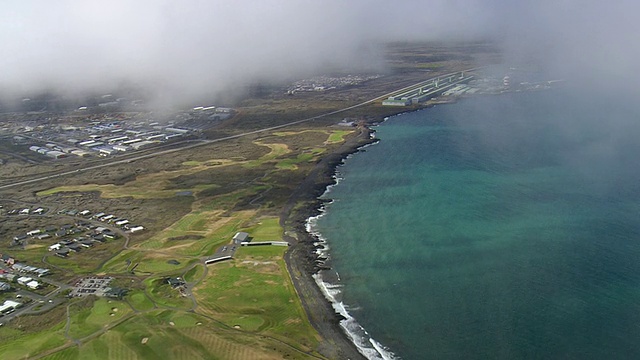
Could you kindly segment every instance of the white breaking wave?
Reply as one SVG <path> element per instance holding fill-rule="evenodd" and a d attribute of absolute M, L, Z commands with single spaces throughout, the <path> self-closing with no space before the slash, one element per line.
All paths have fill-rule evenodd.
<path fill-rule="evenodd" d="M 340 325 L 349 338 L 355 345 L 360 353 L 370 360 L 396 360 L 400 358 L 387 348 L 372 338 L 369 334 L 349 313 L 347 309 L 348 306 L 339 300 L 342 286 L 341 284 L 333 284 L 323 281 L 321 273 L 313 274 L 315 282 L 334 309 L 336 313 L 340 314 L 345 319 L 340 321 Z M 319 211 L 319 215 L 308 218 L 305 225 L 305 230 L 319 240 L 314 245 L 319 246 L 315 253 L 328 259 L 330 257 L 329 252 L 330 248 L 325 237 L 317 230 L 317 226 L 318 220 L 326 214 L 326 210 L 324 206 Z M 339 169 L 336 169 L 336 173 L 333 177 L 336 183 L 328 186 L 320 198 L 325 198 L 332 188 L 340 183 L 343 178 L 340 176 Z M 360 149 L 377 144 L 372 143 L 362 147 Z M 338 280 L 340 279 L 339 274 L 336 273 Z M 337 200 L 332 200 L 325 205 Z M 350 154 L 347 159 L 352 155 Z"/>
<path fill-rule="evenodd" d="M 314 246 L 319 247 L 314 251 L 318 255 L 327 258 L 329 257 L 329 250 L 330 248 L 328 244 L 322 234 L 314 230 L 318 220 L 320 218 L 325 215 L 324 208 L 322 208 L 319 215 L 312 217 L 308 218 L 306 223 L 305 228 L 307 232 L 315 237 L 319 241 L 314 242 Z"/>
<path fill-rule="evenodd" d="M 347 307 L 342 301 L 338 301 L 337 298 L 341 291 L 339 290 L 341 286 L 324 282 L 320 274 L 314 274 L 313 277 L 326 298 L 330 301 L 336 313 L 340 314 L 344 319 L 340 321 L 340 325 L 343 329 L 349 338 L 355 345 L 360 353 L 370 360 L 395 360 L 399 359 L 395 354 L 375 340 L 368 333 L 348 312 Z"/>

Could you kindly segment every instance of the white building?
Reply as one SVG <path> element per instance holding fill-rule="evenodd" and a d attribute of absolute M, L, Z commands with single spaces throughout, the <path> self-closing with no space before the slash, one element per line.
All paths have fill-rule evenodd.
<path fill-rule="evenodd" d="M 48 250 L 51 251 L 59 250 L 62 246 L 61 244 L 57 243 L 55 244 L 54 244 L 50 246 L 49 246 Z"/>
<path fill-rule="evenodd" d="M 125 145 L 114 145 L 113 148 L 114 149 L 118 151 L 122 151 L 122 152 L 130 150 L 130 147 Z"/>
<path fill-rule="evenodd" d="M 26 284 L 34 280 L 33 279 L 25 276 L 26 277 L 21 277 L 17 279 L 18 284 L 23 285 L 28 285 Z"/>
<path fill-rule="evenodd" d="M 144 230 L 144 227 L 142 226 L 135 226 L 137 227 L 132 227 L 130 230 L 131 233 L 133 233 Z"/>
<path fill-rule="evenodd" d="M 1 305 L 0 306 L 0 313 L 4 314 L 10 312 L 14 310 L 22 305 L 21 303 L 10 300 L 5 300 L 3 304 Z"/>
<path fill-rule="evenodd" d="M 150 141 L 146 140 L 144 141 L 138 142 L 130 145 L 135 150 L 139 150 L 139 149 L 153 145 L 157 142 L 154 141 Z"/>

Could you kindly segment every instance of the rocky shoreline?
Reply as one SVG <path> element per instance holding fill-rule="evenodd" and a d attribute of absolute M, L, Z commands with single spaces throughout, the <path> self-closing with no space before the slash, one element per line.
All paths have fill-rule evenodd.
<path fill-rule="evenodd" d="M 340 325 L 340 321 L 344 319 L 340 314 L 336 313 L 331 303 L 327 300 L 312 276 L 322 270 L 326 270 L 327 266 L 318 254 L 318 238 L 306 231 L 306 226 L 308 218 L 319 215 L 325 200 L 319 199 L 329 186 L 335 184 L 335 176 L 336 170 L 346 157 L 359 151 L 363 146 L 378 142 L 371 136 L 374 131 L 365 125 L 359 125 L 357 129 L 357 135 L 349 139 L 336 150 L 322 159 L 292 194 L 281 215 L 280 221 L 285 231 L 285 238 L 291 245 L 289 250 L 285 255 L 285 261 L 298 295 L 312 325 L 323 337 L 318 351 L 329 359 L 365 359 Z"/>

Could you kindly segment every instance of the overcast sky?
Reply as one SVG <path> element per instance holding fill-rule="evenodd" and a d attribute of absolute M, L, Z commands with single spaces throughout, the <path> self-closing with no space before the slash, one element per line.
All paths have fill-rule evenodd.
<path fill-rule="evenodd" d="M 18 91 L 50 88 L 81 91 L 101 85 L 108 88 L 124 79 L 164 89 L 175 96 L 185 97 L 226 90 L 235 83 L 302 75 L 312 70 L 326 67 L 355 68 L 381 64 L 377 44 L 385 40 L 444 39 L 470 39 L 492 37 L 503 47 L 508 60 L 517 61 L 535 56 L 550 67 L 576 74 L 585 72 L 595 80 L 605 76 L 637 78 L 634 71 L 640 60 L 640 47 L 636 38 L 640 27 L 634 19 L 640 8 L 635 2 L 623 0 L 612 3 L 588 0 L 426 0 L 422 1 L 338 0 L 181 1 L 149 0 L 72 1 L 66 0 L 49 1 L 14 0 L 0 3 L 0 89 Z"/>

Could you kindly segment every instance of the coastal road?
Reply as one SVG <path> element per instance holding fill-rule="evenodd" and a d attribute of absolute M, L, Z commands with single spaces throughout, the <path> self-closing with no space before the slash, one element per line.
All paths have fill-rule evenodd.
<path fill-rule="evenodd" d="M 191 149 L 215 143 L 234 139 L 279 129 L 311 121 L 352 110 L 372 103 L 381 100 L 399 92 L 406 91 L 422 85 L 439 78 L 455 75 L 461 72 L 466 72 L 475 70 L 479 68 L 472 68 L 442 75 L 407 86 L 354 105 L 319 115 L 278 125 L 232 135 L 210 140 L 202 140 L 196 143 L 182 147 L 164 150 L 124 159 L 102 164 L 89 166 L 83 168 L 40 177 L 33 178 L 28 180 L 19 181 L 3 185 L 0 185 L 0 190 L 3 190 L 23 185 L 41 182 L 60 177 L 75 175 L 84 172 L 132 162 L 139 160 L 151 158 L 172 153 Z"/>

